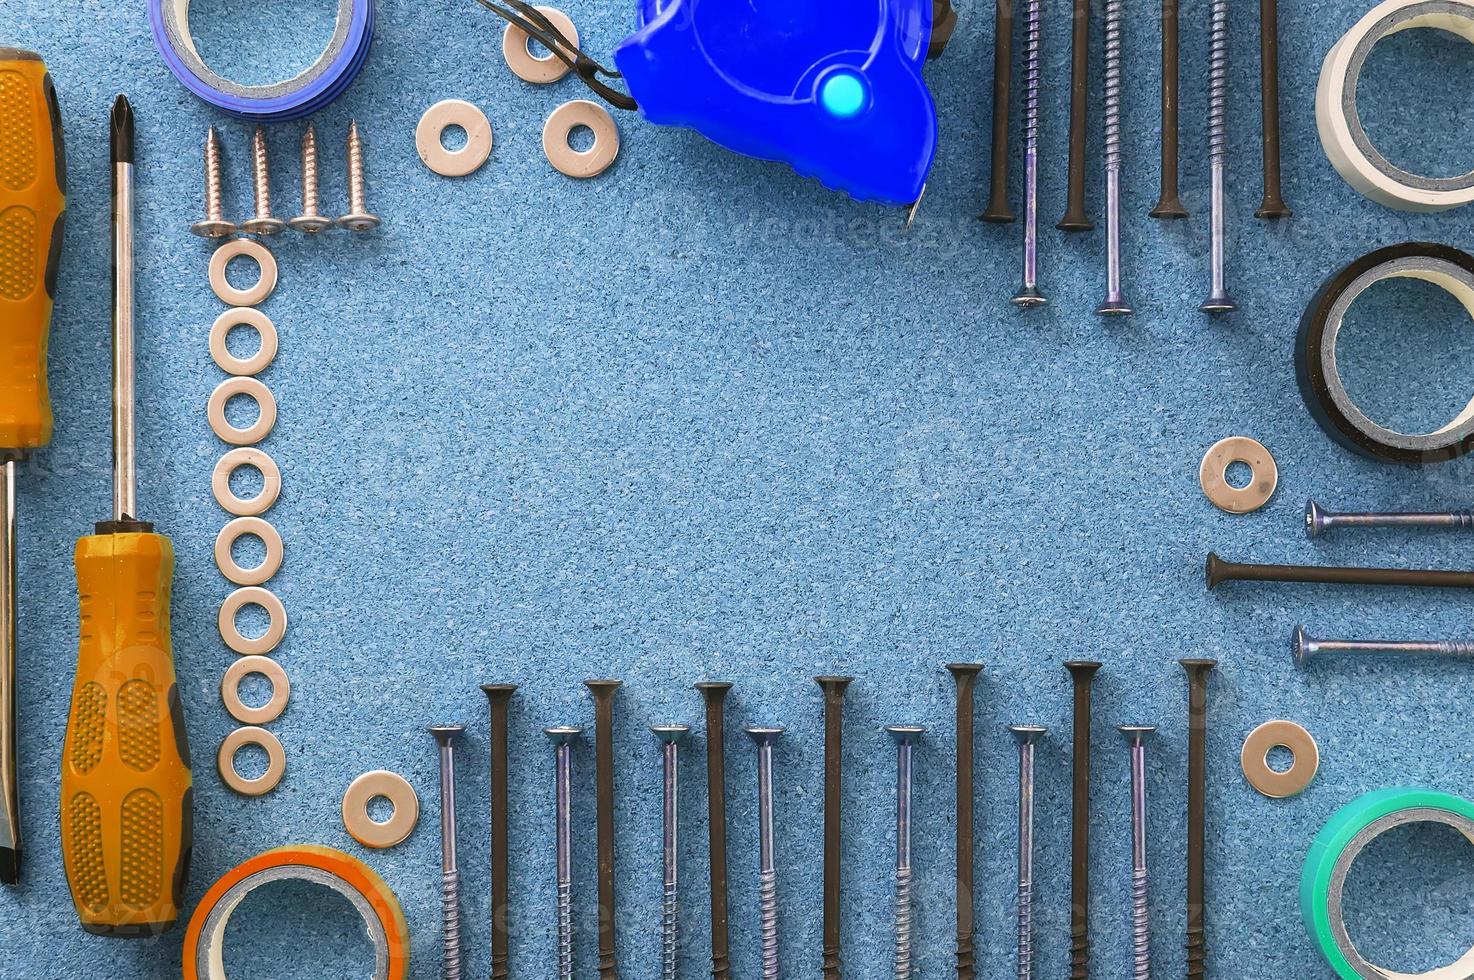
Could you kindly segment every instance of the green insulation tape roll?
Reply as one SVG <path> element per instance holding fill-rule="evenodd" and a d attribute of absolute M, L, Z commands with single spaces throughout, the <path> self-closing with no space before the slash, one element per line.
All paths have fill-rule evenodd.
<path fill-rule="evenodd" d="M 1308 933 L 1339 978 L 1373 980 L 1467 980 L 1474 975 L 1474 949 L 1450 966 L 1411 976 L 1375 966 L 1362 958 L 1349 938 L 1343 917 L 1343 893 L 1348 873 L 1357 856 L 1375 839 L 1399 826 L 1414 823 L 1437 823 L 1455 828 L 1474 844 L 1474 802 L 1441 792 L 1411 788 L 1390 788 L 1369 793 L 1347 804 L 1317 833 L 1303 867 L 1300 894 L 1302 917 Z"/>

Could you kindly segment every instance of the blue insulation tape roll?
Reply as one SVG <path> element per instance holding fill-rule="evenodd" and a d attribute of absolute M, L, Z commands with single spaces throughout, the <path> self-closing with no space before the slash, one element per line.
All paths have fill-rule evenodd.
<path fill-rule="evenodd" d="M 172 74 L 193 94 L 213 106 L 238 117 L 259 121 L 287 121 L 307 116 L 331 104 L 351 85 L 365 63 L 373 39 L 375 20 L 373 0 L 339 0 L 334 34 L 321 56 L 305 70 L 290 80 L 264 85 L 246 85 L 221 76 L 206 65 L 195 48 L 189 25 L 189 0 L 149 0 L 149 16 L 156 46 Z"/>

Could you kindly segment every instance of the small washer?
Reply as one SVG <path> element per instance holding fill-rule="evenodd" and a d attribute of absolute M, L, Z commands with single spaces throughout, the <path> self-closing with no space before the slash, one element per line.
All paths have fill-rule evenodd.
<path fill-rule="evenodd" d="M 239 588 L 222 603 L 218 618 L 218 628 L 224 642 L 234 652 L 245 655 L 266 655 L 279 645 L 287 630 L 287 616 L 285 608 L 280 599 L 267 589 L 257 586 Z M 257 638 L 248 638 L 241 634 L 235 622 L 236 616 L 245 606 L 254 604 L 263 608 L 269 616 L 269 625 L 265 634 Z"/>
<path fill-rule="evenodd" d="M 222 779 L 228 787 L 238 793 L 248 796 L 261 796 L 275 789 L 285 772 L 285 753 L 280 741 L 270 731 L 257 727 L 242 727 L 231 732 L 222 742 L 217 759 L 217 767 Z M 268 760 L 267 770 L 259 777 L 250 780 L 242 777 L 235 768 L 235 754 L 245 745 L 257 745 L 267 752 Z"/>
<path fill-rule="evenodd" d="M 272 362 L 278 350 L 278 335 L 273 323 L 264 313 L 249 307 L 234 307 L 223 312 L 212 325 L 209 342 L 210 353 L 216 364 L 223 370 L 232 375 L 244 376 L 258 374 Z M 259 334 L 260 346 L 256 353 L 248 358 L 238 358 L 229 351 L 226 341 L 231 330 L 239 325 L 253 328 Z"/>
<path fill-rule="evenodd" d="M 1304 790 L 1315 777 L 1319 766 L 1319 751 L 1315 741 L 1305 728 L 1293 722 L 1281 720 L 1265 722 L 1254 730 L 1245 741 L 1241 754 L 1241 766 L 1249 784 L 1264 796 L 1277 799 L 1295 796 Z M 1293 754 L 1294 760 L 1290 768 L 1283 772 L 1274 771 L 1268 764 L 1268 754 L 1276 747 L 1286 748 Z"/>
<path fill-rule="evenodd" d="M 403 842 L 413 831 L 419 818 L 419 803 L 413 788 L 405 778 L 394 772 L 379 770 L 365 773 L 354 780 L 345 794 L 342 805 L 342 815 L 345 828 L 354 839 L 365 846 L 377 849 L 393 847 Z M 381 822 L 373 820 L 368 813 L 368 804 L 378 796 L 389 800 L 394 811 L 388 820 Z"/>
<path fill-rule="evenodd" d="M 518 78 L 534 84 L 549 84 L 562 78 L 571 70 L 567 64 L 550 53 L 540 57 L 533 55 L 529 48 L 530 35 L 522 28 L 509 22 L 503 36 L 503 54 L 509 67 Z M 556 8 L 538 5 L 537 10 L 544 15 L 575 48 L 580 44 L 576 27 L 568 16 Z"/>
<path fill-rule="evenodd" d="M 585 179 L 600 175 L 613 164 L 619 153 L 619 134 L 617 126 L 609 112 L 601 106 L 589 100 L 574 100 L 561 105 L 551 113 L 546 122 L 543 133 L 543 147 L 549 162 L 560 172 L 570 177 Z M 569 145 L 569 136 L 574 129 L 582 126 L 588 127 L 594 133 L 594 145 L 586 151 L 576 151 Z"/>
<path fill-rule="evenodd" d="M 212 474 L 212 489 L 216 500 L 228 513 L 238 516 L 256 516 L 269 510 L 277 500 L 281 489 L 281 475 L 278 466 L 266 452 L 252 447 L 239 447 L 226 452 L 217 463 Z M 253 467 L 262 475 L 263 487 L 253 498 L 243 498 L 235 495 L 230 486 L 230 478 L 236 470 L 245 466 Z"/>
<path fill-rule="evenodd" d="M 272 578 L 280 569 L 283 558 L 283 543 L 279 532 L 268 522 L 261 518 L 253 516 L 241 516 L 229 521 L 217 536 L 214 550 L 216 563 L 222 574 L 230 581 L 238 585 L 251 586 L 261 585 Z M 233 546 L 238 539 L 247 535 L 254 535 L 261 539 L 266 549 L 265 559 L 256 567 L 246 568 L 237 563 L 233 556 Z"/>
<path fill-rule="evenodd" d="M 208 401 L 207 416 L 212 431 L 222 440 L 233 445 L 244 446 L 260 442 L 270 433 L 276 420 L 277 410 L 276 400 L 265 384 L 255 378 L 238 376 L 225 379 L 212 393 Z M 251 426 L 238 428 L 228 422 L 225 414 L 227 402 L 236 395 L 245 395 L 255 400 L 258 406 L 258 418 Z"/>
<path fill-rule="evenodd" d="M 220 300 L 234 307 L 253 307 L 267 299 L 275 289 L 278 277 L 278 267 L 273 254 L 260 242 L 247 238 L 235 238 L 227 241 L 213 253 L 209 266 L 209 278 L 211 287 Z M 232 259 L 239 256 L 249 257 L 257 263 L 260 274 L 257 283 L 248 289 L 243 290 L 237 289 L 230 284 L 226 276 L 226 268 Z"/>
<path fill-rule="evenodd" d="M 488 119 L 478 107 L 464 100 L 450 99 L 437 103 L 425 112 L 417 126 L 415 138 L 417 151 L 423 163 L 434 173 L 447 177 L 459 177 L 469 175 L 479 169 L 489 157 L 493 143 L 493 131 Z M 441 139 L 443 132 L 451 126 L 460 126 L 466 132 L 466 144 L 456 151 L 446 149 Z"/>
<path fill-rule="evenodd" d="M 1224 439 L 1213 445 L 1204 456 L 1200 466 L 1200 484 L 1207 499 L 1222 511 L 1238 514 L 1248 513 L 1263 507 L 1273 495 L 1277 485 L 1277 467 L 1271 454 L 1262 444 L 1252 438 L 1237 436 Z M 1252 473 L 1250 483 L 1241 489 L 1227 483 L 1226 474 L 1228 469 L 1234 462 L 1241 462 L 1250 467 Z"/>
<path fill-rule="evenodd" d="M 290 683 L 284 670 L 278 662 L 264 656 L 245 656 L 237 659 L 225 672 L 221 685 L 221 699 L 228 713 L 238 721 L 248 725 L 263 725 L 275 721 L 284 711 L 290 696 Z M 246 705 L 240 698 L 239 686 L 243 679 L 250 674 L 260 674 L 270 681 L 272 689 L 271 697 L 265 705 L 255 708 Z"/>

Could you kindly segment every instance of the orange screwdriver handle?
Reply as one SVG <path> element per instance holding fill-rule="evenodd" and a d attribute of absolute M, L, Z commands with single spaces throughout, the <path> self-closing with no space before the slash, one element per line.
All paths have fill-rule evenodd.
<path fill-rule="evenodd" d="M 192 840 L 192 782 L 186 732 L 171 651 L 170 602 L 174 557 L 170 540 L 154 533 L 110 533 L 80 538 L 75 555 L 81 614 L 79 657 L 63 754 L 60 809 L 63 861 L 76 909 L 87 932 L 118 936 L 143 936 L 161 933 L 177 920 L 187 876 Z"/>
<path fill-rule="evenodd" d="M 51 439 L 52 419 L 46 372 L 48 337 L 65 213 L 65 157 L 57 98 L 44 64 L 37 54 L 0 46 L 0 451 L 23 452 L 45 445 Z"/>

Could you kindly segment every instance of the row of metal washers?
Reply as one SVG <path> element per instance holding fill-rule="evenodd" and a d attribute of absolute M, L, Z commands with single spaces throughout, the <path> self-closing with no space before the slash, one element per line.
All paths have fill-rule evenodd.
<path fill-rule="evenodd" d="M 1210 291 L 1199 310 L 1214 315 L 1238 310 L 1226 287 L 1226 186 L 1229 47 L 1228 0 L 1211 0 L 1208 108 L 1208 142 L 1210 173 Z M 1120 220 L 1122 147 L 1121 115 L 1124 0 L 1105 0 L 1104 39 L 1105 86 L 1104 104 L 1107 246 L 1106 294 L 1096 313 L 1107 317 L 1133 313 L 1122 288 Z M 1011 301 L 1022 308 L 1048 303 L 1038 286 L 1038 199 L 1041 0 L 1024 0 L 1024 227 L 1022 285 Z M 1281 194 L 1277 0 L 1261 0 L 1261 77 L 1264 195 L 1255 216 L 1265 220 L 1291 216 Z M 996 0 L 992 171 L 989 204 L 979 217 L 988 222 L 1009 223 L 1015 220 L 1008 196 L 1009 96 L 1012 67 L 1013 0 Z M 1162 219 L 1187 219 L 1178 191 L 1178 0 L 1162 0 L 1161 195 L 1149 216 Z M 1094 227 L 1085 211 L 1083 172 L 1088 82 L 1090 0 L 1075 0 L 1068 201 L 1065 215 L 1056 226 L 1062 231 L 1091 231 Z"/>

